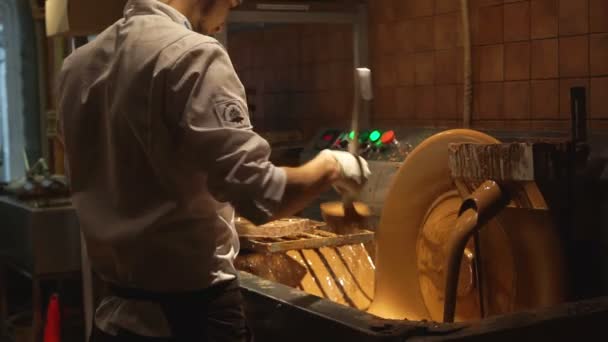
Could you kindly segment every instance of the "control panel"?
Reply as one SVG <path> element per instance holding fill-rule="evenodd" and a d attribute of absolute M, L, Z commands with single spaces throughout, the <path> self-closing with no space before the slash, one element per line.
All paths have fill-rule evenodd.
<path fill-rule="evenodd" d="M 406 143 L 404 144 L 399 141 L 394 130 L 380 130 L 376 129 L 368 130 L 363 130 L 359 132 L 339 130 L 337 129 L 325 129 L 314 138 L 313 149 L 318 152 L 324 149 L 343 150 L 348 152 L 350 144 L 357 139 L 359 144 L 359 149 L 358 154 L 368 160 L 402 162 L 412 149 L 411 145 Z"/>

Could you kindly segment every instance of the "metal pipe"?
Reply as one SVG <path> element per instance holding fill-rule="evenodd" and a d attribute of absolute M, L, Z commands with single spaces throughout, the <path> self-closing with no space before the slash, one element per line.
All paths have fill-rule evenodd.
<path fill-rule="evenodd" d="M 503 208 L 508 204 L 507 198 L 497 183 L 493 181 L 486 181 L 468 198 L 464 201 L 461 207 L 455 229 L 448 244 L 448 249 L 447 270 L 444 307 L 444 322 L 450 323 L 454 321 L 456 305 L 458 281 L 460 273 L 460 266 L 465 248 L 468 241 L 474 233 L 478 231 L 485 223 L 491 219 Z"/>
<path fill-rule="evenodd" d="M 368 14 L 367 5 L 362 4 L 357 7 L 357 20 L 354 22 L 352 31 L 353 47 L 353 65 L 357 68 L 363 67 L 368 68 L 369 66 L 369 53 L 368 30 L 369 23 L 368 22 Z M 370 109 L 370 101 L 363 101 L 359 121 L 361 127 L 365 128 L 371 126 Z"/>
<path fill-rule="evenodd" d="M 457 293 L 458 281 L 460 265 L 462 260 L 463 253 L 469 238 L 479 226 L 477 212 L 472 208 L 460 215 L 456 225 L 456 229 L 453 234 L 451 242 L 448 249 L 448 256 L 446 282 L 444 309 L 444 322 L 454 322 Z"/>
<path fill-rule="evenodd" d="M 463 114 L 463 127 L 467 128 L 471 127 L 472 111 L 472 70 L 471 47 L 471 34 L 469 14 L 469 0 L 461 0 L 461 13 L 463 29 L 464 70 L 464 92 L 463 94 L 464 98 L 463 105 L 464 103 Z"/>
<path fill-rule="evenodd" d="M 41 157 L 46 160 L 50 160 L 49 140 L 47 134 L 47 110 L 50 103 L 48 98 L 49 94 L 49 87 L 48 80 L 49 72 L 47 64 L 48 57 L 47 40 L 44 21 L 44 13 L 41 19 L 36 20 L 35 24 L 36 36 L 36 41 L 38 52 L 37 56 L 38 72 L 38 84 L 40 101 L 39 108 L 40 131 L 39 129 L 40 139 Z M 30 1 L 32 8 L 36 5 Z"/>
<path fill-rule="evenodd" d="M 480 317 L 483 319 L 486 315 L 484 296 L 484 292 L 483 273 L 481 260 L 483 259 L 481 245 L 479 230 L 474 233 L 474 243 L 475 257 L 474 261 L 475 269 L 475 285 L 478 290 L 478 294 L 480 309 Z"/>

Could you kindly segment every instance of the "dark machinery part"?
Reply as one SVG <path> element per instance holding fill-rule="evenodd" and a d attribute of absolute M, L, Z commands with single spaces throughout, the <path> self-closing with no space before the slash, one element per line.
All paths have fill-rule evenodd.
<path fill-rule="evenodd" d="M 562 305 L 549 309 L 526 311 L 485 319 L 474 324 L 439 323 L 428 321 L 400 321 L 381 319 L 375 316 L 320 298 L 308 294 L 292 288 L 262 279 L 246 273 L 241 273 L 241 287 L 244 295 L 249 323 L 259 341 L 363 341 L 496 341 L 533 340 L 569 341 L 588 336 L 605 336 L 604 324 L 608 319 L 608 297 Z"/>

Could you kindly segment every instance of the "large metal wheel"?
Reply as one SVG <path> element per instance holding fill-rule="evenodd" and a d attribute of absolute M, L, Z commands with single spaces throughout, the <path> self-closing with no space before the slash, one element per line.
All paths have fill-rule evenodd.
<path fill-rule="evenodd" d="M 393 185 L 386 199 L 377 233 L 376 288 L 374 299 L 369 311 L 378 316 L 391 319 L 428 320 L 441 321 L 443 312 L 443 293 L 445 286 L 446 245 L 456 221 L 462 199 L 450 174 L 448 163 L 448 144 L 453 143 L 500 143 L 494 138 L 474 130 L 450 130 L 432 136 L 419 145 L 408 157 L 395 177 Z M 514 185 L 516 195 L 512 205 L 519 208 L 507 209 L 481 230 L 478 247 L 470 240 L 461 265 L 456 312 L 456 321 L 468 321 L 482 318 L 478 283 L 482 284 L 484 314 L 488 316 L 530 308 L 549 306 L 563 301 L 565 297 L 563 259 L 558 236 L 547 211 L 545 202 L 534 183 Z M 479 269 L 476 268 L 475 258 L 479 258 Z M 481 282 L 475 282 L 476 276 L 481 276 Z"/>

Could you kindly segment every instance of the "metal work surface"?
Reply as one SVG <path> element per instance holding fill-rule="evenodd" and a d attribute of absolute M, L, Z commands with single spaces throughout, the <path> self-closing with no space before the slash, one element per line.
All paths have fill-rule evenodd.
<path fill-rule="evenodd" d="M 426 321 L 409 321 L 387 320 L 307 294 L 295 289 L 259 278 L 246 273 L 241 273 L 240 278 L 250 324 L 258 341 L 419 341 L 514 341 L 518 339 L 525 341 L 535 340 L 542 341 L 568 341 L 594 338 L 600 340 L 606 339 L 605 324 L 608 319 L 608 297 L 581 302 L 564 304 L 548 309 L 526 311 L 500 316 L 491 317 L 471 324 L 443 324 Z"/>
<path fill-rule="evenodd" d="M 608 297 L 597 298 L 597 299 L 565 304 L 549 309 L 530 311 L 524 311 L 507 315 L 488 318 L 445 336 L 422 336 L 411 338 L 406 341 L 490 341 L 494 342 L 533 341 L 605 341 L 608 337 L 604 324 L 608 321 Z"/>
<path fill-rule="evenodd" d="M 0 197 L 0 215 L 3 221 L 0 225 L 0 256 L 31 274 L 46 274 L 80 271 L 80 235 L 78 221 L 73 207 L 69 206 L 46 208 L 33 208 L 7 197 Z"/>
<path fill-rule="evenodd" d="M 444 336 L 448 333 L 462 329 L 465 325 L 457 324 L 440 324 L 429 322 L 395 321 L 382 319 L 364 312 L 323 299 L 283 285 L 268 281 L 249 274 L 241 272 L 240 276 L 241 286 L 245 297 L 247 314 L 257 340 L 266 341 L 403 341 L 410 337 L 417 336 Z"/>

